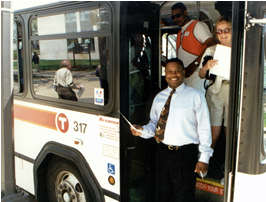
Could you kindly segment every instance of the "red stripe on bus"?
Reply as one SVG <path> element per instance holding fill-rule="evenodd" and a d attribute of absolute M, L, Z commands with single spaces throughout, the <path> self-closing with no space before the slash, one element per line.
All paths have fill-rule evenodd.
<path fill-rule="evenodd" d="M 29 107 L 27 107 L 19 105 L 14 105 L 14 118 L 34 124 L 49 128 L 55 130 L 57 130 L 55 121 L 56 117 L 56 113 L 55 112 L 47 111 Z"/>
<path fill-rule="evenodd" d="M 223 196 L 224 194 L 224 190 L 223 188 L 212 185 L 206 183 L 200 182 L 197 181 L 196 184 L 196 188 L 200 190 L 201 190 L 215 194 Z"/>

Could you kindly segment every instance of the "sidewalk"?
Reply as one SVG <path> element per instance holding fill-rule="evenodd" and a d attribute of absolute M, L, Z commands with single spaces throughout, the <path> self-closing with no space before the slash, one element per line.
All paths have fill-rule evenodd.
<path fill-rule="evenodd" d="M 23 195 L 23 193 L 18 193 L 7 195 L 3 197 L 2 196 L 2 192 L 1 195 L 1 202 L 37 202 L 36 200 L 31 197 L 32 196 Z"/>

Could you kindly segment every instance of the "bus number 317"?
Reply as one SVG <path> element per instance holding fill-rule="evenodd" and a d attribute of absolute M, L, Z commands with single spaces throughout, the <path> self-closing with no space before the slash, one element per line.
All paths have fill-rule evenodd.
<path fill-rule="evenodd" d="M 79 132 L 85 134 L 87 126 L 87 124 L 85 123 L 79 123 L 76 121 L 74 121 L 74 130 L 75 132 Z"/>

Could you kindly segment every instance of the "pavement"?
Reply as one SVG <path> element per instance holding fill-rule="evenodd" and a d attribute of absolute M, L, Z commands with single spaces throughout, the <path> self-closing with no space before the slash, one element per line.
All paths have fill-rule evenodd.
<path fill-rule="evenodd" d="M 1 202 L 37 202 L 37 200 L 36 200 L 31 196 L 27 194 L 23 193 L 16 193 L 5 195 L 2 193 L 1 194 Z"/>

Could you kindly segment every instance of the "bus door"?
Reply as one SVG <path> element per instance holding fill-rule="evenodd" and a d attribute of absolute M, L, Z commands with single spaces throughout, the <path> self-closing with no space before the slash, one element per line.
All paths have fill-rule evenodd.
<path fill-rule="evenodd" d="M 158 29 L 159 21 L 158 6 L 154 4 L 145 2 L 134 2 L 126 3 L 121 4 L 120 48 L 121 46 L 120 57 L 120 111 L 131 122 L 135 124 L 143 125 L 147 123 L 149 119 L 149 113 L 152 101 L 158 89 L 158 48 L 159 44 L 158 39 Z M 153 189 L 154 183 L 154 148 L 155 140 L 146 140 L 132 136 L 127 123 L 121 115 L 121 154 L 122 175 L 121 188 L 121 201 L 154 201 L 153 197 L 154 195 Z"/>
<path fill-rule="evenodd" d="M 240 77 L 235 79 L 240 83 L 240 88 L 235 97 L 239 104 L 239 110 L 233 115 L 238 119 L 237 135 L 235 138 L 236 145 L 235 154 L 235 168 L 229 173 L 228 180 L 228 201 L 240 202 L 251 201 L 261 202 L 265 200 L 266 174 L 266 117 L 266 53 L 265 43 L 266 31 L 266 2 L 253 2 L 247 1 L 245 7 L 245 15 L 243 19 L 246 19 L 245 26 L 243 31 L 242 56 Z"/>
<path fill-rule="evenodd" d="M 225 192 L 227 185 L 224 180 L 228 174 L 229 170 L 226 166 L 232 159 L 225 155 L 232 151 L 227 148 L 228 143 L 233 141 L 227 138 L 226 137 L 225 132 L 224 127 L 215 146 L 213 155 L 210 160 L 209 163 L 208 175 L 204 178 L 197 177 L 196 190 L 196 196 L 197 202 L 221 202 L 226 200 L 226 194 Z M 176 2 L 166 2 L 162 4 L 160 10 L 161 52 L 161 80 L 160 84 L 164 89 L 167 85 L 165 78 L 164 69 L 166 60 L 172 58 L 177 57 L 176 52 L 176 41 L 177 33 L 182 29 L 177 25 L 175 25 L 171 17 L 171 8 Z M 183 2 L 186 7 L 187 7 L 188 15 L 191 19 L 195 19 L 205 23 L 208 27 L 211 33 L 213 33 L 215 23 L 221 16 L 225 15 L 229 17 L 233 17 L 233 14 L 238 15 L 239 8 L 235 6 L 235 11 L 233 8 L 232 2 L 220 2 L 208 1 L 200 2 Z M 239 19 L 236 20 L 236 25 Z"/>

